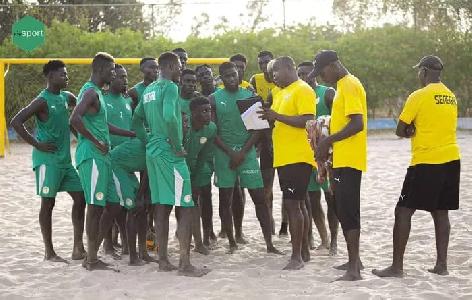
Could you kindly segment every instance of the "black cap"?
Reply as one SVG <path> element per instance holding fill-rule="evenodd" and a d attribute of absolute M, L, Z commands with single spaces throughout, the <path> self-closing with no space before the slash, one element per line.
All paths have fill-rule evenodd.
<path fill-rule="evenodd" d="M 320 50 L 316 55 L 314 61 L 314 70 L 308 75 L 311 77 L 315 77 L 321 74 L 322 69 L 331 63 L 338 61 L 338 57 L 336 51 L 332 50 Z"/>
<path fill-rule="evenodd" d="M 413 68 L 415 68 L 424 67 L 432 70 L 441 71 L 443 68 L 443 64 L 440 58 L 436 56 L 432 55 L 427 55 L 429 56 L 425 56 L 422 58 L 421 59 L 417 65 L 413 66 Z"/>

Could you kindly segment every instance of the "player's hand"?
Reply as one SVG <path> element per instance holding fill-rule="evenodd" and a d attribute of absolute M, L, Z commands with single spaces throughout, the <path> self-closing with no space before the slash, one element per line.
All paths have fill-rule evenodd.
<path fill-rule="evenodd" d="M 413 123 L 409 125 L 405 128 L 406 137 L 409 138 L 413 136 L 414 136 L 415 132 L 416 132 L 416 128 Z"/>
<path fill-rule="evenodd" d="M 44 143 L 38 142 L 37 146 L 36 144 L 36 149 L 43 152 L 48 152 L 52 153 L 56 151 L 57 149 L 56 145 L 55 145 L 52 143 Z"/>
<path fill-rule="evenodd" d="M 319 142 L 318 143 L 316 150 L 316 160 L 320 162 L 325 162 L 328 158 L 329 152 L 329 148 L 331 145 L 329 138 L 321 138 Z"/>
<path fill-rule="evenodd" d="M 183 148 L 182 150 L 175 152 L 175 155 L 179 157 L 184 157 L 188 154 L 187 153 Z"/>
<path fill-rule="evenodd" d="M 235 169 L 241 165 L 245 158 L 245 153 L 241 151 L 237 151 L 230 153 L 230 169 L 234 170 Z"/>
<path fill-rule="evenodd" d="M 105 143 L 101 141 L 99 141 L 98 144 L 95 145 L 104 155 L 108 153 L 109 149 L 109 148 L 108 144 Z"/>
<path fill-rule="evenodd" d="M 276 121 L 278 117 L 280 115 L 273 110 L 269 108 L 263 108 L 263 110 L 257 112 L 260 116 L 258 117 L 264 120 L 271 121 Z"/>

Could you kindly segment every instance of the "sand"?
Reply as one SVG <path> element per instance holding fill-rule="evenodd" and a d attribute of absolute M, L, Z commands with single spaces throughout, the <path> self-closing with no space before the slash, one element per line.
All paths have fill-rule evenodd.
<path fill-rule="evenodd" d="M 331 267 L 346 261 L 346 250 L 343 238 L 339 236 L 339 249 L 337 257 L 330 257 L 323 253 L 312 252 L 312 260 L 300 271 L 280 271 L 289 258 L 290 244 L 287 238 L 274 237 L 274 244 L 288 254 L 283 257 L 267 254 L 252 203 L 248 200 L 245 219 L 243 225 L 245 234 L 250 243 L 233 255 L 226 254 L 227 241 L 219 241 L 218 246 L 208 257 L 192 252 L 193 262 L 199 266 L 206 266 L 214 270 L 204 278 L 182 278 L 173 273 L 158 273 L 156 264 L 149 264 L 143 267 L 129 267 L 127 255 L 120 262 L 104 256 L 105 261 L 112 263 L 121 273 L 101 271 L 86 272 L 76 260 L 68 264 L 43 262 L 43 248 L 37 216 L 39 211 L 39 198 L 35 196 L 34 175 L 31 169 L 31 149 L 28 145 L 15 143 L 11 147 L 11 154 L 6 158 L 0 160 L 1 177 L 0 182 L 0 299 L 38 298 L 79 299 L 147 299 L 151 298 L 168 299 L 291 299 L 296 298 L 315 299 L 472 299 L 472 150 L 472 135 L 468 132 L 459 133 L 458 140 L 462 150 L 461 209 L 450 214 L 452 223 L 449 251 L 449 276 L 441 277 L 427 272 L 427 268 L 432 267 L 435 261 L 435 246 L 433 223 L 430 215 L 424 212 L 417 212 L 413 217 L 411 234 L 405 257 L 405 269 L 407 276 L 402 279 L 381 279 L 371 274 L 371 269 L 388 266 L 391 260 L 392 242 L 393 210 L 399 194 L 410 156 L 408 140 L 397 139 L 392 133 L 369 135 L 368 162 L 369 168 L 362 181 L 361 215 L 362 219 L 361 246 L 361 256 L 366 268 L 362 273 L 364 280 L 356 282 L 330 282 L 343 274 Z M 53 239 L 57 254 L 67 258 L 71 257 L 72 227 L 70 219 L 71 201 L 66 194 L 62 193 L 57 198 L 53 216 Z M 274 189 L 275 193 L 275 219 L 279 228 L 281 194 L 277 184 Z M 170 246 L 171 260 L 177 264 L 177 241 L 171 237 Z M 217 215 L 217 193 L 214 189 L 215 228 L 219 228 L 219 219 Z M 175 225 L 172 217 L 172 232 Z"/>

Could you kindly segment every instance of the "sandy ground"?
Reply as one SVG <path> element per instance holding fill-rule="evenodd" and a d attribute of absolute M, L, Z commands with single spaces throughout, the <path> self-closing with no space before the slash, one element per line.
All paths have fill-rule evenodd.
<path fill-rule="evenodd" d="M 424 212 L 416 212 L 412 222 L 412 230 L 405 258 L 405 269 L 407 276 L 403 279 L 380 279 L 371 274 L 371 268 L 388 266 L 391 260 L 392 242 L 393 210 L 399 194 L 410 156 L 408 140 L 400 140 L 386 133 L 369 136 L 368 172 L 363 176 L 361 208 L 362 223 L 361 244 L 361 256 L 366 268 L 362 273 L 364 280 L 352 283 L 330 282 L 343 274 L 331 267 L 346 261 L 345 241 L 340 236 L 338 257 L 330 257 L 323 253 L 312 252 L 312 260 L 301 271 L 280 271 L 289 258 L 288 254 L 283 257 L 266 254 L 264 244 L 252 203 L 248 201 L 244 223 L 244 232 L 250 243 L 233 255 L 226 254 L 227 241 L 218 241 L 218 247 L 208 256 L 192 253 L 192 260 L 197 265 L 210 267 L 213 271 L 204 278 L 182 278 L 173 273 L 159 273 L 155 263 L 141 267 L 127 266 L 128 256 L 117 262 L 105 256 L 105 261 L 113 263 L 120 273 L 102 271 L 86 272 L 77 261 L 66 264 L 43 262 L 43 249 L 37 216 L 39 211 L 39 199 L 34 193 L 34 176 L 30 168 L 31 148 L 24 144 L 12 144 L 10 156 L 0 160 L 1 179 L 0 184 L 0 298 L 13 299 L 32 297 L 38 298 L 97 299 L 146 299 L 158 297 L 162 299 L 186 299 L 193 298 L 216 299 L 291 299 L 295 298 L 316 299 L 472 299 L 472 150 L 472 134 L 463 132 L 459 134 L 458 140 L 462 150 L 461 209 L 450 214 L 452 226 L 449 253 L 449 276 L 442 277 L 428 273 L 426 269 L 433 266 L 435 261 L 435 247 L 433 223 L 430 215 Z M 70 219 L 71 201 L 65 193 L 58 196 L 53 216 L 53 239 L 57 253 L 64 257 L 70 257 L 72 238 L 72 227 Z M 275 194 L 275 219 L 279 228 L 281 195 L 277 184 L 274 188 Z M 290 251 L 289 239 L 274 237 L 275 245 L 286 252 Z M 171 260 L 177 264 L 177 242 L 171 237 L 170 246 Z M 214 189 L 215 228 L 219 228 L 219 219 L 217 215 L 217 193 Z M 173 217 L 171 228 L 175 228 Z"/>

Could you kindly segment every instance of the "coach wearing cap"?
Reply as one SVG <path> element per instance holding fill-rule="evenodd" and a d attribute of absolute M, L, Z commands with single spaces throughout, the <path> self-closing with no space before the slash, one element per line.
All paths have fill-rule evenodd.
<path fill-rule="evenodd" d="M 360 270 L 362 266 L 359 256 L 360 214 L 360 191 L 362 172 L 366 172 L 367 158 L 367 113 L 366 94 L 362 83 L 344 67 L 339 60 L 336 52 L 331 50 L 322 50 L 316 56 L 314 62 L 314 69 L 310 76 L 320 76 L 323 81 L 336 86 L 336 94 L 333 101 L 330 128 L 330 135 L 319 143 L 316 153 L 316 158 L 322 161 L 327 159 L 329 146 L 333 146 L 333 170 L 332 183 L 334 190 L 336 212 L 347 244 L 349 259 L 347 263 L 336 268 L 348 271 L 339 280 L 351 281 L 361 279 Z"/>
<path fill-rule="evenodd" d="M 422 210 L 430 212 L 434 220 L 437 256 L 435 267 L 427 271 L 440 275 L 447 275 L 447 251 L 450 232 L 450 225 L 448 215 L 448 210 L 457 210 L 459 206 L 460 154 L 456 139 L 457 115 L 457 101 L 455 96 L 441 81 L 440 76 L 443 69 L 443 63 L 438 56 L 429 55 L 422 58 L 415 68 L 419 68 L 418 77 L 422 87 L 411 94 L 408 98 L 399 119 L 396 134 L 401 137 L 411 138 L 411 162 L 406 174 L 400 196 L 395 209 L 395 223 L 393 231 L 393 260 L 392 265 L 382 270 L 373 270 L 374 274 L 380 277 L 403 277 L 403 258 L 410 231 L 412 214 L 417 210 Z"/>

